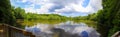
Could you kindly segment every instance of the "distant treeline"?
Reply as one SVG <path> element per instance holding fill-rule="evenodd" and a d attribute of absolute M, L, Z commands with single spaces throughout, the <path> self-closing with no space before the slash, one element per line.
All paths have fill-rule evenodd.
<path fill-rule="evenodd" d="M 30 20 L 94 20 L 95 22 L 96 18 L 95 20 L 96 16 L 96 13 L 90 14 L 87 16 L 80 16 L 72 17 L 68 17 L 57 14 L 39 14 L 31 12 L 27 12 L 26 14 L 25 10 L 19 7 L 16 8 L 12 6 L 11 9 L 12 7 L 12 12 L 13 12 L 16 19 Z"/>
<path fill-rule="evenodd" d="M 103 9 L 98 11 L 97 13 L 90 14 L 87 16 L 83 16 L 73 17 L 69 17 L 63 16 L 56 14 L 38 14 L 32 13 L 28 12 L 30 13 L 25 13 L 25 10 L 19 7 L 15 8 L 12 6 L 11 7 L 10 0 L 1 0 L 0 3 L 0 23 L 4 23 L 12 25 L 16 25 L 15 22 L 16 24 L 16 19 L 29 20 L 92 20 L 97 22 L 98 24 L 97 25 L 97 29 L 101 34 L 102 36 L 100 37 L 109 37 L 115 33 L 116 31 L 120 31 L 120 0 L 102 0 Z"/>
<path fill-rule="evenodd" d="M 31 13 L 27 13 L 25 19 L 30 20 L 67 20 L 68 17 L 63 16 L 56 14 L 37 14 Z"/>
<path fill-rule="evenodd" d="M 97 13 L 92 13 L 94 14 L 89 14 L 86 16 L 81 16 L 71 17 L 73 21 L 74 20 L 87 20 L 96 21 L 97 19 Z"/>
<path fill-rule="evenodd" d="M 26 13 L 25 10 L 19 7 L 15 8 L 12 6 L 12 11 L 14 14 L 14 15 L 16 18 L 17 19 L 30 20 L 66 20 L 68 18 L 66 16 L 62 16 L 57 14 L 38 14 L 30 12 Z"/>

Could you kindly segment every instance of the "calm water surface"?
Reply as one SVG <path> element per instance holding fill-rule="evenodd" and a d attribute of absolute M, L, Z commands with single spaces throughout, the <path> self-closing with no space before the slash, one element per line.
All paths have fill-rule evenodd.
<path fill-rule="evenodd" d="M 37 36 L 35 37 L 99 37 L 100 35 L 96 30 L 96 23 L 91 21 L 68 21 L 54 20 L 49 20 L 51 21 L 45 20 L 41 20 L 39 21 L 25 21 L 21 23 L 21 24 L 25 26 L 24 29 L 27 31 L 31 32 L 35 35 Z"/>

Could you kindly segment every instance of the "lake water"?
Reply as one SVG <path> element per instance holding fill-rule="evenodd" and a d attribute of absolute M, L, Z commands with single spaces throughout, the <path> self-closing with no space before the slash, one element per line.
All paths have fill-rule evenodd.
<path fill-rule="evenodd" d="M 35 37 L 100 37 L 100 35 L 96 30 L 96 23 L 92 21 L 86 21 L 88 20 L 79 21 L 81 20 L 77 21 L 70 21 L 56 20 L 48 20 L 50 21 L 46 20 L 41 20 L 37 21 L 24 21 L 20 23 L 24 26 L 24 29 L 29 32 L 31 32 L 35 35 L 37 36 Z"/>

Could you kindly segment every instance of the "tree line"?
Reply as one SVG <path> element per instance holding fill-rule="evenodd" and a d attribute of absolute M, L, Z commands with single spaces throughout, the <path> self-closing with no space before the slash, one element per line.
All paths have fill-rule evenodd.
<path fill-rule="evenodd" d="M 81 16 L 71 17 L 73 21 L 74 20 L 87 20 L 96 21 L 97 19 L 97 13 L 91 13 L 93 14 L 89 14 L 86 16 Z"/>
<path fill-rule="evenodd" d="M 25 10 L 19 7 L 16 8 L 12 6 L 12 13 L 13 11 L 15 18 L 16 16 L 16 19 L 29 20 L 66 20 L 68 18 L 66 16 L 62 16 L 57 14 L 40 14 L 29 12 L 26 13 Z"/>
<path fill-rule="evenodd" d="M 102 0 L 103 9 L 98 11 L 97 13 L 90 14 L 87 16 L 83 16 L 73 17 L 69 17 L 63 16 L 56 14 L 38 14 L 32 13 L 28 12 L 30 13 L 25 13 L 25 10 L 19 7 L 16 8 L 12 6 L 11 7 L 10 0 L 1 0 L 0 3 L 0 21 L 1 19 L 0 23 L 4 23 L 12 25 L 16 25 L 16 21 L 17 19 L 28 20 L 90 20 L 95 21 L 99 24 L 97 24 L 97 29 L 101 34 L 102 36 L 100 37 L 109 37 L 115 33 L 116 31 L 120 31 L 120 0 Z"/>

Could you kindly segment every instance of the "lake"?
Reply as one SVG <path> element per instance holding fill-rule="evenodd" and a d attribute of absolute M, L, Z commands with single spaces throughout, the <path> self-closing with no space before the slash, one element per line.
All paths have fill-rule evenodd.
<path fill-rule="evenodd" d="M 22 24 L 23 27 L 21 28 L 24 28 L 26 31 L 31 32 L 35 35 L 37 36 L 35 37 L 100 37 L 100 35 L 96 30 L 96 23 L 92 21 L 86 20 L 68 20 L 70 21 L 62 20 L 38 20 L 34 21 L 36 20 L 29 21 L 25 20 L 23 21 L 17 21 L 21 24 Z"/>

